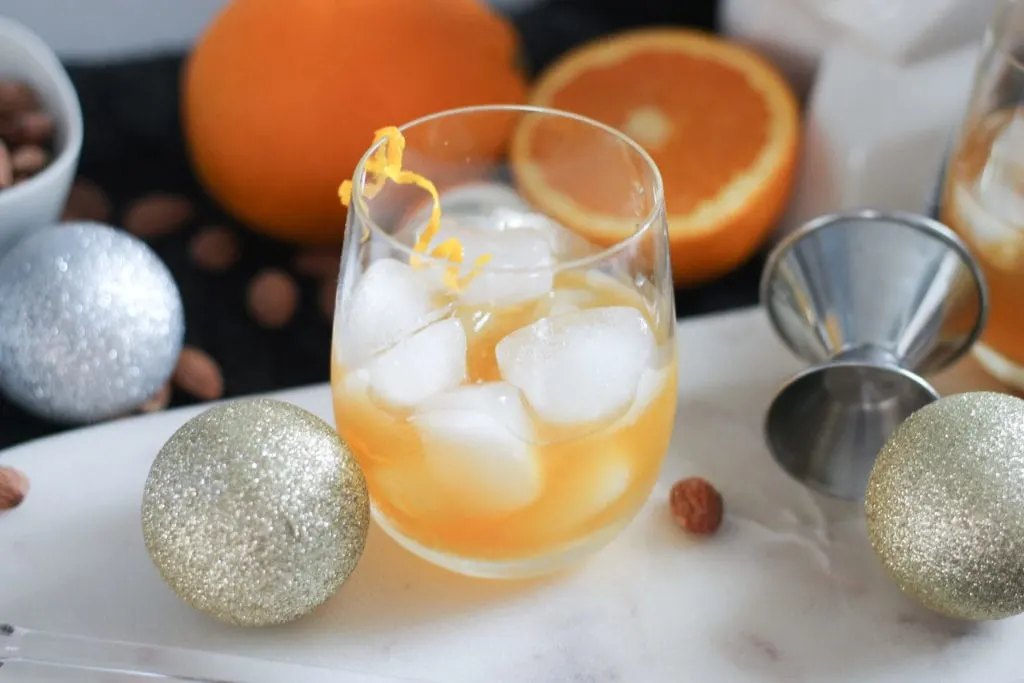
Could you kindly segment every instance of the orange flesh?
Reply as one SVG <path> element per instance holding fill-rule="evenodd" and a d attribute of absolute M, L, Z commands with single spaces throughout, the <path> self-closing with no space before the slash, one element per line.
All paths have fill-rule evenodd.
<path fill-rule="evenodd" d="M 484 512 L 435 477 L 426 464 L 420 434 L 409 418 L 374 403 L 364 392 L 345 390 L 349 370 L 336 363 L 332 369 L 335 416 L 339 434 L 351 447 L 364 472 L 375 507 L 399 533 L 436 552 L 468 559 L 502 561 L 527 559 L 555 553 L 602 530 L 627 521 L 640 509 L 653 487 L 671 435 L 676 406 L 676 369 L 674 360 L 661 371 L 663 381 L 655 396 L 632 424 L 616 420 L 573 428 L 573 436 L 532 416 L 538 444 L 534 453 L 540 468 L 541 492 L 529 506 L 499 515 Z M 468 383 L 499 380 L 494 345 L 510 332 L 533 322 L 545 312 L 535 303 L 508 309 L 466 308 L 455 312 L 466 324 L 468 339 Z M 645 312 L 641 298 L 623 286 L 598 284 L 574 272 L 556 276 L 555 288 L 587 289 L 591 295 L 587 307 L 631 305 Z M 655 330 L 656 338 L 663 339 L 664 330 Z"/>
<path fill-rule="evenodd" d="M 658 142 L 644 145 L 662 172 L 666 185 L 666 203 L 670 214 L 688 214 L 702 201 L 712 198 L 726 185 L 751 166 L 768 141 L 769 110 L 762 96 L 751 87 L 743 73 L 715 61 L 679 52 L 652 52 L 628 55 L 615 64 L 591 67 L 581 71 L 552 97 L 552 106 L 582 114 L 606 122 L 630 134 L 630 121 L 637 113 L 647 109 L 661 113 L 670 126 L 667 136 Z M 553 174 L 545 173 L 546 181 L 567 196 L 573 197 L 592 212 L 615 215 L 620 207 L 601 202 L 604 197 L 616 197 L 615 192 L 602 192 L 594 185 L 592 175 Z M 536 156 L 553 156 L 552 148 L 560 144 L 551 136 L 537 135 L 531 146 Z M 678 83 L 678 88 L 649 87 L 649 83 Z M 640 143 L 644 144 L 643 135 L 633 133 Z"/>

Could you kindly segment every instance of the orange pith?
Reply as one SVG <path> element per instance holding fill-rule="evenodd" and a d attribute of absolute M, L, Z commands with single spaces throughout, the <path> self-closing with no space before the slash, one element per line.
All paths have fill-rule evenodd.
<path fill-rule="evenodd" d="M 704 33 L 682 29 L 634 31 L 591 43 L 566 55 L 539 77 L 529 103 L 585 115 L 622 131 L 648 152 L 662 173 L 675 281 L 682 285 L 698 283 L 722 275 L 747 260 L 761 246 L 782 213 L 791 190 L 799 143 L 799 116 L 796 100 L 784 79 L 771 65 L 748 49 Z M 612 204 L 606 183 L 623 181 L 621 172 L 602 178 L 608 168 L 588 168 L 583 164 L 547 164 L 558 156 L 557 145 L 570 146 L 565 137 L 542 131 L 527 118 L 516 133 L 510 153 L 523 194 L 562 222 L 604 245 L 621 240 L 636 231 L 639 218 Z"/>

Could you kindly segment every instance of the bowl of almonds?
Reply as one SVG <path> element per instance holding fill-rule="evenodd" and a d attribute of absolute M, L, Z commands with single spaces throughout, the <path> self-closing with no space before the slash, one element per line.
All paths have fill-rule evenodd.
<path fill-rule="evenodd" d="M 44 41 L 19 23 L 0 17 L 0 255 L 7 251 L 19 238 L 32 229 L 52 224 L 59 219 L 76 173 L 83 137 L 83 124 L 80 104 L 71 80 L 57 57 Z"/>

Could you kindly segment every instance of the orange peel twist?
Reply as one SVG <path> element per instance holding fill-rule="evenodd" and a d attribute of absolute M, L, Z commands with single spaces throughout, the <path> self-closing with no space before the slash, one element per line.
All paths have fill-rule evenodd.
<path fill-rule="evenodd" d="M 403 159 L 406 143 L 404 136 L 397 127 L 386 127 L 375 131 L 373 145 L 379 145 L 374 153 L 365 163 L 365 171 L 373 176 L 364 183 L 362 198 L 371 199 L 378 194 L 388 179 L 398 184 L 415 185 L 430 194 L 432 202 L 431 212 L 426 226 L 415 243 L 410 261 L 411 267 L 423 267 L 423 259 L 417 254 L 426 254 L 433 258 L 454 264 L 445 269 L 444 281 L 447 286 L 457 291 L 463 290 L 492 258 L 491 254 L 483 254 L 474 261 L 473 268 L 465 276 L 459 277 L 459 266 L 464 262 L 464 248 L 460 240 L 454 237 L 443 241 L 431 250 L 430 245 L 441 228 L 441 207 L 439 194 L 433 182 L 421 175 L 403 168 Z M 344 206 L 349 207 L 352 200 L 352 180 L 345 180 L 339 187 L 339 198 Z M 369 229 L 365 224 L 361 238 L 364 243 L 369 237 Z"/>

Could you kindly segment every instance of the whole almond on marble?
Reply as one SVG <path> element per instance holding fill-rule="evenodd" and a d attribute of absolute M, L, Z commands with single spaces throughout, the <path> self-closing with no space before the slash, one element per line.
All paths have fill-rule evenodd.
<path fill-rule="evenodd" d="M 678 525 L 689 533 L 696 535 L 711 535 L 720 527 L 724 512 L 722 496 L 707 480 L 697 477 L 679 480 L 671 489 L 669 499 L 672 515 Z"/>
<path fill-rule="evenodd" d="M 29 488 L 29 482 L 28 477 L 18 470 L 10 467 L 0 467 L 0 511 L 10 510 L 19 506 L 24 500 Z"/>

